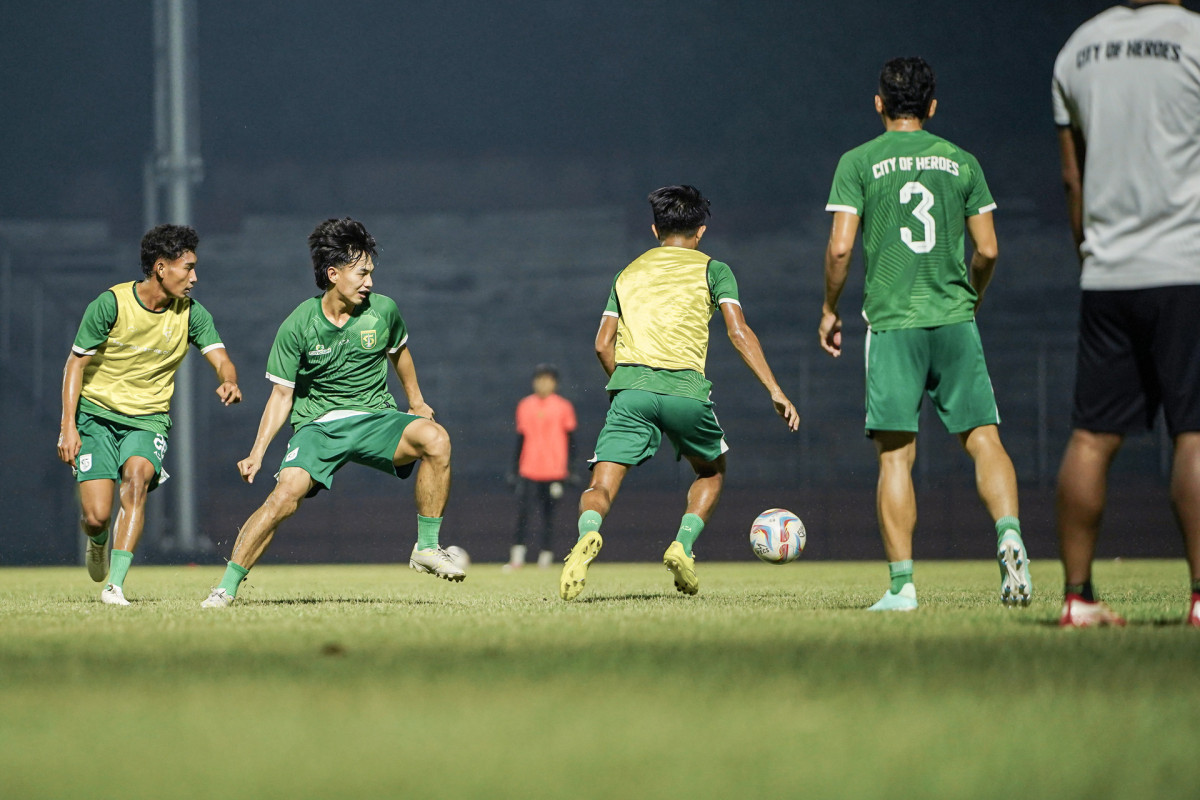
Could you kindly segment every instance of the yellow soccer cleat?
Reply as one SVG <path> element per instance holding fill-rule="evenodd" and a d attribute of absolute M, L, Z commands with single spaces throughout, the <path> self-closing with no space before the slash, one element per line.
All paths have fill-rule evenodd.
<path fill-rule="evenodd" d="M 688 595 L 694 595 L 698 593 L 699 583 L 696 573 L 694 558 L 685 553 L 683 546 L 680 542 L 676 541 L 669 546 L 664 555 L 663 562 L 669 571 L 673 574 L 675 587 L 678 591 Z"/>
<path fill-rule="evenodd" d="M 565 559 L 565 563 L 560 578 L 560 597 L 564 600 L 572 600 L 580 594 L 586 582 L 587 569 L 594 558 L 598 555 L 603 543 L 602 538 L 598 532 L 593 531 L 588 533 L 577 542 Z"/>

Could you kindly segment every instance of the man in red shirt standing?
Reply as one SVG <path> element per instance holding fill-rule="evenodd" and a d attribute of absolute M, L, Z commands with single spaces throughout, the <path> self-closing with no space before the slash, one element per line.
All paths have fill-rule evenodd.
<path fill-rule="evenodd" d="M 563 493 L 563 482 L 570 477 L 570 462 L 574 454 L 573 433 L 576 427 L 576 417 L 572 403 L 556 393 L 559 372 L 552 364 L 540 364 L 535 370 L 532 382 L 534 393 L 522 399 L 517 405 L 515 418 L 518 437 L 515 458 L 516 473 L 512 478 L 516 484 L 518 507 L 515 537 L 506 571 L 524 567 L 526 551 L 526 529 L 532 505 L 537 502 L 541 507 L 543 525 L 538 566 L 547 569 L 554 560 L 552 544 L 554 510 Z"/>

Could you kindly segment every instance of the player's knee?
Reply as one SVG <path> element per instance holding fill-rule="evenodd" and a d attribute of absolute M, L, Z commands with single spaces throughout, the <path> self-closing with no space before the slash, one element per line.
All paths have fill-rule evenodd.
<path fill-rule="evenodd" d="M 81 525 L 91 537 L 107 529 L 109 525 L 111 517 L 111 512 L 107 513 L 98 513 L 97 510 L 84 508 L 81 513 Z"/>
<path fill-rule="evenodd" d="M 274 520 L 279 521 L 287 518 L 296 512 L 300 504 L 302 497 L 290 487 L 286 487 L 278 484 L 268 497 L 265 504 Z"/>
<path fill-rule="evenodd" d="M 451 453 L 451 442 L 448 432 L 439 424 L 430 422 L 423 434 L 421 444 L 422 458 L 428 461 L 449 461 Z"/>

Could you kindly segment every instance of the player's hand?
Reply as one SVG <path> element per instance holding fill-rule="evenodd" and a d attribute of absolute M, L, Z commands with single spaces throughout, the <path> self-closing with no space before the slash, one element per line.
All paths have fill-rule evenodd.
<path fill-rule="evenodd" d="M 431 406 L 424 402 L 422 402 L 415 405 L 411 406 L 408 412 L 409 414 L 433 420 L 435 413 Z"/>
<path fill-rule="evenodd" d="M 223 405 L 227 406 L 238 403 L 242 400 L 242 394 L 237 384 L 230 381 L 226 381 L 216 388 L 216 394 Z"/>
<path fill-rule="evenodd" d="M 821 347 L 833 357 L 839 357 L 842 349 L 842 320 L 837 312 L 825 310 L 823 311 L 818 333 Z"/>
<path fill-rule="evenodd" d="M 76 466 L 76 457 L 81 447 L 81 439 L 76 428 L 72 425 L 69 429 L 60 430 L 60 435 L 58 439 L 57 446 L 58 457 L 61 461 L 74 467 Z"/>
<path fill-rule="evenodd" d="M 777 413 L 784 420 L 790 431 L 794 431 L 798 430 L 800 415 L 790 400 L 780 391 L 772 393 L 771 399 Z"/>
<path fill-rule="evenodd" d="M 262 456 L 253 453 L 237 463 L 239 472 L 245 483 L 252 484 L 255 476 L 261 468 Z"/>

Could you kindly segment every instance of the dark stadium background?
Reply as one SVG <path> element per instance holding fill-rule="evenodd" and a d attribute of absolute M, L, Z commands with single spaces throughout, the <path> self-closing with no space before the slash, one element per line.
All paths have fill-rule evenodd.
<path fill-rule="evenodd" d="M 1056 53 L 1074 27 L 1109 3 L 1018 0 L 1001 4 L 851 0 L 837 3 L 611 2 L 239 2 L 208 0 L 198 4 L 199 132 L 205 175 L 196 195 L 196 225 L 201 235 L 198 298 L 212 311 L 239 370 L 246 401 L 232 410 L 217 407 L 208 368 L 197 357 L 198 506 L 205 550 L 173 552 L 170 529 L 147 531 L 139 561 L 216 561 L 227 553 L 237 525 L 265 498 L 270 481 L 241 485 L 234 464 L 248 451 L 269 388 L 262 371 L 275 328 L 294 304 L 314 293 L 304 236 L 323 217 L 349 215 L 362 219 L 381 244 L 376 290 L 396 298 L 412 332 L 411 346 L 425 394 L 454 438 L 456 477 L 442 542 L 464 544 L 478 561 L 505 557 L 515 508 L 503 481 L 514 448 L 511 415 L 538 361 L 560 365 L 563 393 L 578 405 L 580 457 L 588 455 L 607 403 L 591 342 L 613 273 L 651 244 L 645 193 L 666 183 L 694 182 L 712 199 L 714 215 L 704 249 L 735 267 L 747 315 L 784 386 L 804 414 L 801 432 L 789 436 L 716 324 L 709 357 L 717 411 L 732 445 L 727 495 L 697 549 L 702 558 L 749 558 L 745 529 L 758 510 L 785 505 L 808 522 L 811 558 L 881 558 L 874 518 L 874 452 L 862 435 L 862 325 L 856 317 L 861 261 L 843 304 L 849 352 L 835 363 L 816 347 L 828 184 L 839 153 L 881 131 L 870 102 L 880 64 L 894 55 L 923 55 L 939 73 L 939 114 L 929 127 L 979 156 L 997 201 L 1001 260 L 980 321 L 1003 417 L 1002 433 L 1021 478 L 1024 529 L 1034 558 L 1054 558 L 1053 477 L 1068 430 L 1077 294 L 1049 106 L 1050 69 Z M 0 563 L 70 563 L 79 557 L 72 479 L 55 457 L 61 368 L 85 304 L 106 287 L 138 275 L 136 244 L 143 230 L 142 164 L 153 146 L 150 2 L 23 4 L 0 25 L 0 404 Z M 352 466 L 280 531 L 267 561 L 393 561 L 405 558 L 415 531 L 410 486 Z M 926 417 L 918 456 L 918 557 L 988 557 L 992 541 L 989 523 L 974 496 L 970 463 L 933 417 Z M 1130 442 L 1118 463 L 1101 555 L 1173 555 L 1181 552 L 1165 500 L 1165 445 L 1159 432 Z M 630 477 L 605 530 L 608 559 L 655 559 L 672 536 L 689 478 L 666 450 Z M 572 539 L 574 488 L 559 513 L 561 544 Z M 270 449 L 265 466 L 278 464 L 287 430 Z"/>

